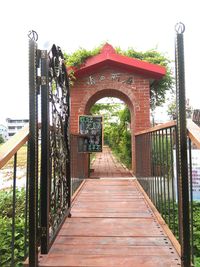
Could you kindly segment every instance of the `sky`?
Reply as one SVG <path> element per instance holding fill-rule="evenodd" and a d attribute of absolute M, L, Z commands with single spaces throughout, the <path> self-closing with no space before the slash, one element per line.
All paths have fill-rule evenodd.
<path fill-rule="evenodd" d="M 0 92 L 0 123 L 5 124 L 5 118 L 9 117 L 14 118 L 28 118 L 28 103 L 29 99 L 28 90 L 28 31 L 35 30 L 39 35 L 38 46 L 39 49 L 49 49 L 53 43 L 59 46 L 67 53 L 71 53 L 82 47 L 88 49 L 92 49 L 98 46 L 102 43 L 107 42 L 116 47 L 120 47 L 125 50 L 129 47 L 139 51 L 145 51 L 149 49 L 156 48 L 172 60 L 174 60 L 174 56 L 175 24 L 180 21 L 184 23 L 186 28 L 184 36 L 185 44 L 186 95 L 190 100 L 190 104 L 195 108 L 200 108 L 200 97 L 199 72 L 200 52 L 199 54 L 200 42 L 199 31 L 200 21 L 198 0 L 170 0 L 166 1 L 162 0 L 125 0 L 121 1 L 117 0 L 67 0 L 39 0 L 30 1 L 28 0 L 8 0 L 0 2 L 0 14 L 1 36 L 0 46 L 1 56 L 0 71 L 1 75 Z"/>

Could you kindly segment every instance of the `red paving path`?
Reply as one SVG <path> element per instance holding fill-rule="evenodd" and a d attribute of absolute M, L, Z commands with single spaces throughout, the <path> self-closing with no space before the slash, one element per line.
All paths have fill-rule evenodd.
<path fill-rule="evenodd" d="M 74 199 L 71 212 L 72 217 L 66 219 L 48 255 L 40 256 L 39 266 L 76 267 L 157 267 L 174 267 L 180 266 L 180 257 L 170 241 L 169 236 L 173 239 L 171 234 L 163 222 L 156 213 L 155 209 L 141 188 L 136 179 L 132 178 L 122 179 L 113 178 L 109 180 L 108 176 L 115 177 L 121 173 L 128 176 L 128 173 L 121 166 L 119 171 L 115 169 L 118 164 L 107 149 L 104 157 L 98 156 L 93 166 L 97 166 L 97 162 L 99 162 L 98 171 L 96 170 L 93 174 L 103 175 L 106 179 L 89 179 L 85 181 Z M 103 168 L 100 174 L 100 165 Z M 106 163 L 106 168 L 103 167 Z"/>
<path fill-rule="evenodd" d="M 95 172 L 91 172 L 90 177 L 93 178 L 97 178 L 101 177 L 102 178 L 108 177 L 110 178 L 114 177 L 116 178 L 121 177 L 119 178 L 128 177 L 130 178 L 132 176 L 130 172 L 114 157 L 111 151 L 108 147 L 103 147 L 103 152 L 101 153 L 96 153 L 95 158 L 95 159 L 93 162 L 91 167 L 94 171 Z"/>

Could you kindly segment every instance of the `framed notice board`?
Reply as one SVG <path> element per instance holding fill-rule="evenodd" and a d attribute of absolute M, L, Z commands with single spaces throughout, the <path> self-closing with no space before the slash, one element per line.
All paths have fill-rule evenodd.
<path fill-rule="evenodd" d="M 79 148 L 79 152 L 102 152 L 103 140 L 103 130 L 102 123 L 103 119 L 102 116 L 101 116 L 100 116 L 81 115 L 80 117 L 79 115 L 79 133 L 84 136 L 80 140 Z"/>

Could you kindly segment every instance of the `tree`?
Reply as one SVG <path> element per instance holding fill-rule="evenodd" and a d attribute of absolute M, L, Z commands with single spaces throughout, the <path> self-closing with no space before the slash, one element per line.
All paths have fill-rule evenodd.
<path fill-rule="evenodd" d="M 165 102 L 165 98 L 166 92 L 170 90 L 173 92 L 174 79 L 172 73 L 170 65 L 171 62 L 169 58 L 168 58 L 163 54 L 154 49 L 146 51 L 147 52 L 140 52 L 136 51 L 132 48 L 130 48 L 126 51 L 121 50 L 118 46 L 118 48 L 116 48 L 116 52 L 122 55 L 123 55 L 141 60 L 146 61 L 150 63 L 157 64 L 165 67 L 166 69 L 166 75 L 160 81 L 156 81 L 152 83 L 151 83 L 150 87 L 151 105 L 151 109 L 154 110 L 156 106 L 160 106 Z M 102 45 L 92 50 L 87 50 L 83 48 L 81 48 L 70 55 L 65 53 L 64 55 L 67 67 L 68 66 L 73 66 L 78 68 L 79 67 L 85 62 L 88 57 L 94 56 L 100 53 Z"/>
<path fill-rule="evenodd" d="M 176 100 L 174 99 L 169 103 L 167 112 L 171 120 L 175 120 L 176 118 Z"/>
<path fill-rule="evenodd" d="M 4 139 L 0 133 L 0 144 L 4 143 Z"/>
<path fill-rule="evenodd" d="M 177 115 L 176 114 L 176 100 L 174 96 L 174 99 L 169 103 L 167 112 L 170 117 L 170 119 L 175 120 Z M 193 112 L 193 108 L 190 104 L 190 101 L 191 100 L 187 99 L 185 104 L 186 112 L 186 118 L 191 118 Z"/>

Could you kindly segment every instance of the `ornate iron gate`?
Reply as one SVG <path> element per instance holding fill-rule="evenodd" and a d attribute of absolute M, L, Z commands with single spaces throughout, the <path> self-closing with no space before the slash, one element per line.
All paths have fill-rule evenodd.
<path fill-rule="evenodd" d="M 60 48 L 54 45 L 48 54 L 46 50 L 38 50 L 36 40 L 31 39 L 29 45 L 29 53 L 30 107 L 30 171 L 29 198 L 29 229 L 31 237 L 29 243 L 29 256 L 30 266 L 37 266 L 37 260 L 38 246 L 40 245 L 41 249 L 41 253 L 47 253 L 53 241 L 65 218 L 70 214 L 71 198 L 70 158 L 69 110 L 69 82 L 62 52 Z M 38 155 L 41 150 L 41 166 L 38 166 Z M 40 138 L 39 130 L 41 129 L 41 142 L 38 141 Z M 41 107 L 38 106 L 41 102 Z"/>

